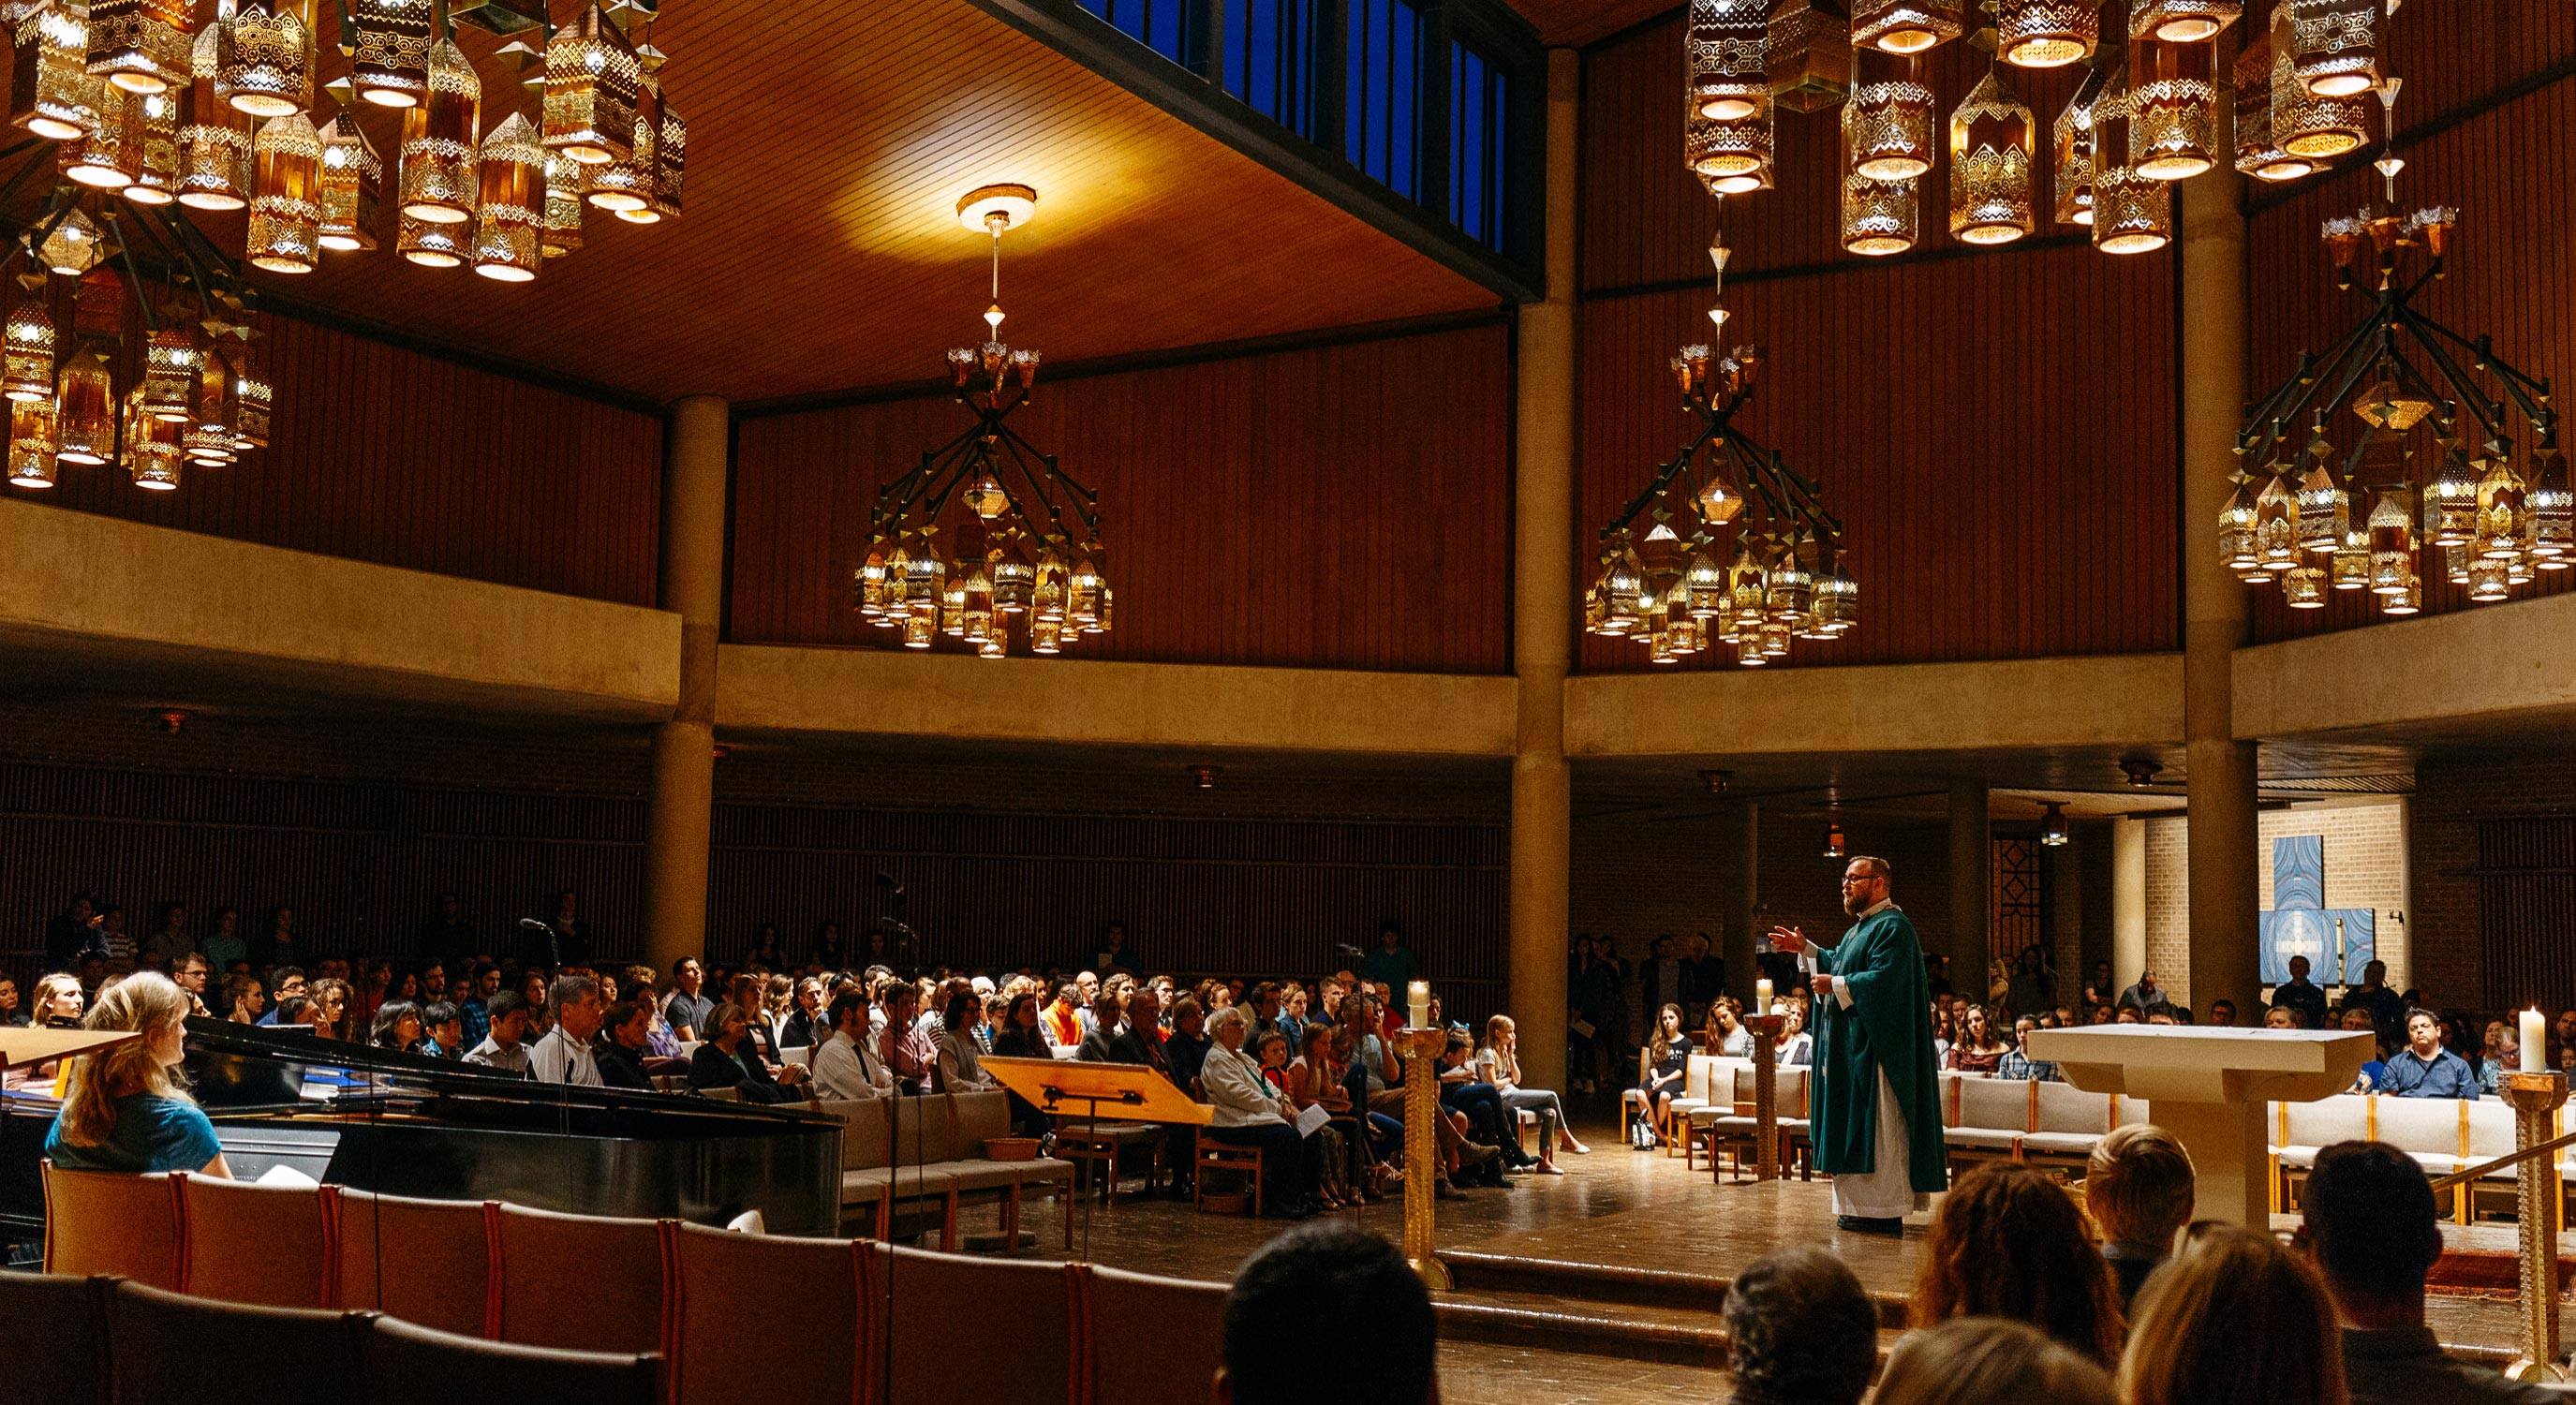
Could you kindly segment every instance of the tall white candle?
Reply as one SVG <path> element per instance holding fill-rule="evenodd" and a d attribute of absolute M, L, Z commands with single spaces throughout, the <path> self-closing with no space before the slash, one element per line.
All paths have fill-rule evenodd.
<path fill-rule="evenodd" d="M 2521 1013 L 2518 1020 L 2519 1056 L 2518 1071 L 2527 1074 L 2545 1072 L 2547 1025 L 2543 1014 L 2534 1007 Z"/>
<path fill-rule="evenodd" d="M 1429 1009 L 1430 989 L 1428 981 L 1416 980 L 1411 982 L 1408 989 L 1410 1026 L 1416 1029 L 1425 1029 L 1430 1027 Z"/>
<path fill-rule="evenodd" d="M 1774 996 L 1774 985 L 1770 979 L 1757 979 L 1756 986 L 1755 1015 L 1766 1016 L 1771 1013 Z"/>

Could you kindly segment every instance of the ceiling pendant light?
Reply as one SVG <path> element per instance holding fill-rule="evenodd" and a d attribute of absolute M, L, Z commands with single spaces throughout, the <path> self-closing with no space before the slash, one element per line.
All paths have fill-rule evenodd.
<path fill-rule="evenodd" d="M 87 70 L 87 23 L 84 13 L 73 9 L 67 0 L 41 0 L 16 20 L 11 107 L 11 123 L 43 138 L 56 141 L 73 141 L 100 124 L 106 84 Z"/>
<path fill-rule="evenodd" d="M 129 93 L 158 93 L 189 82 L 191 42 L 189 0 L 90 0 L 87 12 L 86 71 Z"/>
<path fill-rule="evenodd" d="M 2299 79 L 2294 56 L 2294 0 L 2278 0 L 2269 42 L 2274 60 L 2270 92 L 2273 138 L 2287 153 L 2315 161 L 2329 160 L 2355 150 L 2367 140 L 2369 101 L 2366 93 L 2334 96 L 2316 94 Z"/>
<path fill-rule="evenodd" d="M 1769 16 L 1766 41 L 1768 78 L 1774 104 L 1799 113 L 1819 111 L 1844 101 L 1850 86 L 1852 54 L 1849 22 L 1837 0 L 1774 0 Z"/>
<path fill-rule="evenodd" d="M 542 238 L 542 251 L 545 257 L 560 257 L 578 250 L 582 245 L 583 212 L 585 203 L 582 197 L 587 168 L 559 152 L 549 151 L 545 157 L 545 220 Z"/>
<path fill-rule="evenodd" d="M 357 97 L 378 107 L 405 108 L 417 105 L 426 96 L 428 81 L 428 56 L 438 34 L 434 0 L 347 0 L 346 10 L 356 34 L 351 71 Z"/>
<path fill-rule="evenodd" d="M 185 88 L 128 94 L 122 143 L 132 169 L 129 183 L 122 188 L 123 197 L 140 205 L 162 205 L 175 201 L 181 185 L 181 156 L 178 141 L 178 117 Z"/>
<path fill-rule="evenodd" d="M 396 250 L 407 261 L 426 268 L 447 269 L 461 266 L 470 255 L 471 225 L 452 222 L 432 222 L 405 211 L 398 216 Z"/>
<path fill-rule="evenodd" d="M 7 452 L 7 480 L 12 486 L 31 489 L 49 488 L 56 482 L 58 473 L 55 436 L 55 410 L 51 396 L 38 400 L 12 400 L 10 407 L 10 435 Z"/>
<path fill-rule="evenodd" d="M 2197 43 L 2209 40 L 2240 17 L 2244 0 L 2130 0 L 2130 37 L 2182 44 Z"/>
<path fill-rule="evenodd" d="M 1999 71 L 1992 67 L 1948 118 L 1950 233 L 1967 243 L 1993 245 L 2019 240 L 2035 228 L 2033 186 L 2034 116 L 2003 82 Z"/>
<path fill-rule="evenodd" d="M 315 43 L 311 0 L 240 0 L 225 27 L 216 77 L 217 95 L 253 118 L 272 119 L 306 112 L 312 104 Z"/>
<path fill-rule="evenodd" d="M 0 392 L 10 401 L 21 403 L 51 400 L 55 392 L 56 327 L 44 303 L 45 284 L 41 276 L 31 276 L 32 287 L 11 311 L 0 333 Z"/>
<path fill-rule="evenodd" d="M 558 27 L 548 41 L 545 60 L 544 145 L 585 165 L 604 165 L 630 153 L 641 69 L 638 58 L 627 38 L 594 0 L 589 0 L 571 22 Z"/>
<path fill-rule="evenodd" d="M 196 209 L 231 210 L 244 208 L 249 200 L 252 119 L 215 95 L 221 20 L 205 26 L 194 42 L 187 122 L 179 129 L 180 163 L 179 203 Z"/>
<path fill-rule="evenodd" d="M 1919 204 L 1916 181 L 1879 181 L 1850 173 L 1843 178 L 1839 223 L 1841 246 L 1849 253 L 1871 256 L 1889 256 L 1912 250 L 1919 235 Z"/>
<path fill-rule="evenodd" d="M 1769 105 L 1771 93 L 1768 57 L 1769 24 L 1765 0 L 1690 0 L 1685 43 L 1692 105 L 1700 115 L 1719 122 L 1740 121 Z"/>
<path fill-rule="evenodd" d="M 1773 126 L 1770 108 L 1765 103 L 1754 116 L 1734 121 L 1718 121 L 1691 110 L 1684 114 L 1684 143 L 1686 163 L 1715 194 L 1743 194 L 1767 187 L 1765 178 L 1773 153 Z"/>
<path fill-rule="evenodd" d="M 173 491 L 180 486 L 184 460 L 180 448 L 180 426 L 153 416 L 145 408 L 143 387 L 137 386 L 127 397 L 123 422 L 122 456 L 135 486 L 154 491 Z"/>
<path fill-rule="evenodd" d="M 318 133 L 322 148 L 318 190 L 321 209 L 318 241 L 323 248 L 338 251 L 372 250 L 377 246 L 382 168 L 382 161 L 357 124 L 354 113 L 344 113 L 323 126 Z"/>
<path fill-rule="evenodd" d="M 2082 62 L 2092 57 L 2099 39 L 2099 0 L 2001 0 L 1996 13 L 1997 55 L 2006 63 L 2025 68 L 2052 68 Z"/>
<path fill-rule="evenodd" d="M 2388 0 L 2289 0 L 2292 10 L 2293 40 L 2291 52 L 2297 80 L 2309 93 L 2322 98 L 2348 98 L 2364 94 L 2380 86 L 2381 23 Z"/>
<path fill-rule="evenodd" d="M 654 143 L 655 178 L 650 209 L 660 217 L 675 217 L 682 213 L 686 158 L 687 123 L 680 113 L 670 105 L 655 75 L 652 86 L 660 117 Z"/>
<path fill-rule="evenodd" d="M 480 153 L 480 196 L 473 248 L 474 269 L 478 274 L 501 281 L 524 282 L 536 277 L 542 261 L 541 245 L 545 220 L 545 153 L 536 127 L 515 111 L 485 136 Z"/>
<path fill-rule="evenodd" d="M 1909 180 L 1929 172 L 1933 161 L 1934 95 L 1930 88 L 1909 78 L 1862 84 L 1855 88 L 1844 108 L 1842 122 L 1847 171 L 1881 182 Z"/>
<path fill-rule="evenodd" d="M 2116 254 L 2141 254 L 2161 249 L 2171 240 L 2171 184 L 2142 176 L 2130 165 L 2134 100 L 2124 72 L 2113 75 L 2091 113 L 2094 136 L 2092 180 L 2092 243 L 2100 251 Z"/>
<path fill-rule="evenodd" d="M 2210 70 L 2214 49 L 2207 43 L 2178 44 L 2142 39 L 2133 41 L 2131 60 L 2141 78 L 2134 90 L 2129 138 L 2135 173 L 2152 180 L 2169 182 L 2198 176 L 2215 165 L 2216 86 Z"/>
<path fill-rule="evenodd" d="M 2045 814 L 2041 824 L 2040 842 L 2047 847 L 2062 847 L 2069 843 L 2069 826 L 2062 802 L 2045 802 Z"/>
<path fill-rule="evenodd" d="M 585 201 L 630 222 L 649 223 L 660 218 L 650 207 L 659 172 L 654 146 L 659 130 L 659 87 L 648 77 L 639 83 L 629 145 L 614 161 L 590 167 Z"/>
<path fill-rule="evenodd" d="M 479 194 L 477 167 L 481 83 L 474 69 L 452 39 L 442 39 L 429 50 L 426 98 L 405 113 L 399 163 L 403 214 L 428 223 L 464 223 L 471 220 Z"/>
<path fill-rule="evenodd" d="M 185 427 L 182 437 L 182 450 L 192 462 L 214 466 L 235 461 L 239 453 L 233 446 L 232 422 L 234 414 L 233 378 L 231 370 L 218 353 L 208 351 L 201 360 L 191 423 Z"/>
<path fill-rule="evenodd" d="M 277 273 L 300 274 L 312 272 L 319 254 L 321 141 L 318 132 L 300 111 L 265 122 L 253 143 L 254 180 L 247 239 L 248 260 L 255 266 Z"/>
<path fill-rule="evenodd" d="M 103 238 L 98 226 L 79 205 L 73 204 L 64 212 L 38 246 L 38 258 L 54 275 L 75 278 L 83 277 L 103 257 Z"/>
<path fill-rule="evenodd" d="M 116 406 L 110 370 L 95 346 L 83 346 L 73 354 L 61 371 L 56 394 L 58 457 L 65 462 L 91 466 L 107 464 L 114 456 L 116 436 Z"/>
<path fill-rule="evenodd" d="M 2303 178 L 2315 169 L 2313 161 L 2290 153 L 2277 141 L 2273 123 L 2274 61 L 2269 33 L 2258 31 L 2249 33 L 2233 72 L 2236 100 L 2234 128 L 2234 166 L 2239 172 L 2263 180 L 2277 182 Z"/>
<path fill-rule="evenodd" d="M 2059 224 L 2090 225 L 2093 221 L 2095 152 L 2097 148 L 2095 113 L 2109 89 L 2111 75 L 2104 67 L 2090 67 L 2053 123 L 2054 177 L 2053 219 Z"/>
<path fill-rule="evenodd" d="M 184 327 L 172 326 L 153 332 L 147 347 L 144 377 L 139 388 L 143 411 L 153 419 L 173 424 L 185 424 L 190 420 L 202 359 L 192 335 Z"/>
<path fill-rule="evenodd" d="M 1962 0 L 1855 0 L 1851 14 L 1851 39 L 1855 47 L 1873 48 L 1899 55 L 1920 53 L 1962 34 Z"/>
<path fill-rule="evenodd" d="M 125 142 L 127 128 L 126 107 L 133 94 L 102 84 L 98 124 L 56 149 L 63 177 L 92 189 L 119 191 L 134 182 L 136 166 Z"/>

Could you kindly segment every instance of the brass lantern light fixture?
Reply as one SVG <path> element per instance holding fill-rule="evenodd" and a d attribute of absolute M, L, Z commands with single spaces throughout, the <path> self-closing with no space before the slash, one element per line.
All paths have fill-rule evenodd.
<path fill-rule="evenodd" d="M 2082 62 L 2092 57 L 2099 39 L 2099 5 L 2096 0 L 2000 0 L 1996 11 L 1997 55 L 2004 63 L 2027 68 L 2053 68 Z"/>
<path fill-rule="evenodd" d="M 1950 232 L 1964 242 L 1991 245 L 2011 242 L 2030 234 L 2035 225 L 2032 161 L 2035 143 L 2034 114 L 2014 96 L 1997 69 L 1991 68 L 1948 119 Z"/>
<path fill-rule="evenodd" d="M 956 400 L 972 414 L 974 423 L 878 489 L 867 550 L 854 572 L 854 607 L 868 623 L 893 631 L 901 647 L 926 650 L 948 636 L 987 660 L 1010 655 L 1014 630 L 1032 654 L 1052 655 L 1114 627 L 1114 589 L 1106 573 L 1097 495 L 1063 470 L 1056 456 L 1036 447 L 1009 421 L 1030 399 L 1042 360 L 1039 351 L 1002 342 L 998 260 L 1004 233 L 1027 226 L 1035 212 L 1038 192 L 1023 184 L 996 184 L 970 191 L 956 205 L 959 220 L 992 240 L 992 298 L 978 343 L 950 349 L 945 358 Z"/>

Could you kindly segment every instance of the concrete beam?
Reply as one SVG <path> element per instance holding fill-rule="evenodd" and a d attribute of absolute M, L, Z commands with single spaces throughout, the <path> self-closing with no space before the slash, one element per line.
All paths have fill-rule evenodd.
<path fill-rule="evenodd" d="M 2182 656 L 2165 654 L 1868 667 L 1742 669 L 1584 676 L 1568 680 L 1566 730 L 1568 754 L 1591 757 L 1667 755 L 1900 752 L 2129 745 L 2178 741 L 2183 735 Z"/>
<path fill-rule="evenodd" d="M 2576 708 L 2576 658 L 2566 647 L 2576 635 L 2576 595 L 2560 595 L 2375 624 L 2362 628 L 2239 649 L 2234 656 L 2233 732 L 2238 739 L 2250 740 L 2360 728 L 2395 727 Z"/>
<path fill-rule="evenodd" d="M 725 730 L 875 734 L 1032 742 L 1360 754 L 1512 757 L 1516 744 L 1517 684 L 1512 678 L 1040 659 L 984 660 L 963 655 L 884 650 L 724 645 L 717 670 L 717 724 Z"/>
<path fill-rule="evenodd" d="M 667 719 L 679 699 L 680 617 L 660 611 L 497 585 L 207 536 L 18 500 L 0 500 L 0 650 L 12 654 L 15 677 L 28 685 L 126 683 L 193 698 L 208 691 L 299 692 L 412 706 L 614 721 Z"/>

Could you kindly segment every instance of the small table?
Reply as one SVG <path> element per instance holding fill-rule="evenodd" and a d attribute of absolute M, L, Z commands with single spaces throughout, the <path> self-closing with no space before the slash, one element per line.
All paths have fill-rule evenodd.
<path fill-rule="evenodd" d="M 2263 1110 L 2266 1101 L 2315 1101 L 2347 1091 L 2376 1048 L 2373 1035 L 2365 1031 L 2320 1031 L 2149 1025 L 2098 1025 L 2084 1028 L 2034 1031 L 2028 1039 L 2028 1057 L 2055 1063 L 2066 1081 L 2083 1090 L 2147 1099 L 2154 1123 L 2173 1133 L 2192 1158 L 2196 1176 L 2195 1217 L 2258 1225 L 2268 1223 L 2269 1165 Z"/>

